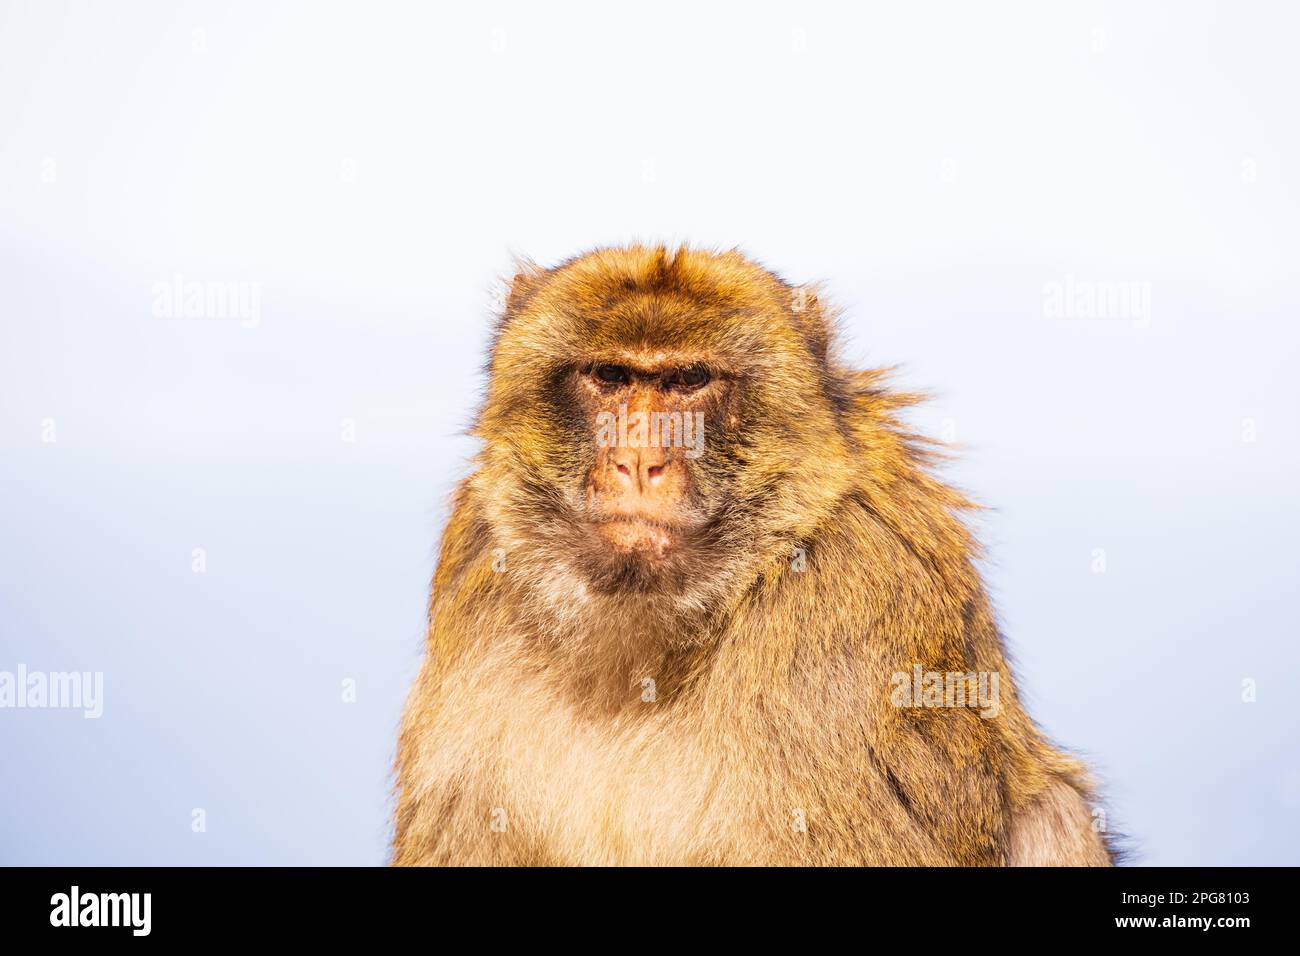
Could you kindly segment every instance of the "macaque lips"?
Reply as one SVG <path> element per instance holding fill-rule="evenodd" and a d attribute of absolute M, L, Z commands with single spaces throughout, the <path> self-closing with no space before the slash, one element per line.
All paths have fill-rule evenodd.
<path fill-rule="evenodd" d="M 619 518 L 602 522 L 596 526 L 596 531 L 612 546 L 621 552 L 634 553 L 641 553 L 654 558 L 662 558 L 673 546 L 673 535 L 664 527 L 642 519 L 632 518 Z"/>

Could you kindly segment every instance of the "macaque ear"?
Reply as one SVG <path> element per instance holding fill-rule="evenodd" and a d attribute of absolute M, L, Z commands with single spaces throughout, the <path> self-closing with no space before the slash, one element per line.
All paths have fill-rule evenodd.
<path fill-rule="evenodd" d="M 790 313 L 795 326 L 803 337 L 813 357 L 821 364 L 827 364 L 831 334 L 829 317 L 824 309 L 814 286 L 801 285 L 790 288 Z"/>
<path fill-rule="evenodd" d="M 536 289 L 546 271 L 527 258 L 515 257 L 515 274 L 509 285 L 509 289 L 504 306 L 505 315 L 513 314 L 523 305 Z"/>

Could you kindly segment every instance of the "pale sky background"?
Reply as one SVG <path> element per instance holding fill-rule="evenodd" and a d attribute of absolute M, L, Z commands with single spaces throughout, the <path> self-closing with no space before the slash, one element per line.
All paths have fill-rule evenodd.
<path fill-rule="evenodd" d="M 0 864 L 378 864 L 386 858 L 391 760 L 402 699 L 419 662 L 428 581 L 448 495 L 474 446 L 462 433 L 478 399 L 494 282 L 519 252 L 548 265 L 593 245 L 644 238 L 741 247 L 794 282 L 818 280 L 844 309 L 845 356 L 860 364 L 901 364 L 900 381 L 935 393 L 913 422 L 962 448 L 946 475 L 992 509 L 980 520 L 988 579 L 1035 715 L 1056 740 L 1090 758 L 1108 786 L 1111 826 L 1128 833 L 1139 864 L 1300 864 L 1298 569 L 1300 158 L 1300 15 L 1287 3 L 895 4 L 463 5 L 0 2 L 0 670 L 103 671 L 105 713 L 0 709 Z M 155 315 L 155 285 L 179 278 L 258 290 L 257 321 Z M 1150 292 L 1149 315 L 1058 318 L 1044 292 L 1068 282 L 1085 291 L 1130 284 Z"/>

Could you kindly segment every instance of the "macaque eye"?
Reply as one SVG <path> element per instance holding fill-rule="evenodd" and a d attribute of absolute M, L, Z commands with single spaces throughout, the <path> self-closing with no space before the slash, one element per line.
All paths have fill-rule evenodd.
<path fill-rule="evenodd" d="M 628 369 L 622 366 L 607 364 L 595 365 L 592 371 L 593 376 L 603 384 L 616 385 L 628 384 L 630 378 Z"/>
<path fill-rule="evenodd" d="M 710 381 L 711 376 L 706 368 L 697 366 L 674 370 L 667 375 L 664 381 L 665 387 L 687 390 L 697 389 Z"/>

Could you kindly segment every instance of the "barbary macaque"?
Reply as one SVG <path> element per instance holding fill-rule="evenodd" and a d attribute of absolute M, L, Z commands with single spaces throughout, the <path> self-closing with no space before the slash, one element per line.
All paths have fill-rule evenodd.
<path fill-rule="evenodd" d="M 792 286 L 739 253 L 634 246 L 596 250 L 548 270 L 525 264 L 513 281 L 491 352 L 489 389 L 474 430 L 484 443 L 473 473 L 457 490 L 432 585 L 426 658 L 405 709 L 397 756 L 397 803 L 392 862 L 399 865 L 1109 865 L 1113 859 L 1083 764 L 1049 744 L 1020 704 L 994 616 L 973 560 L 978 548 L 960 517 L 971 503 L 928 472 L 935 451 L 898 418 L 917 397 L 890 390 L 883 371 L 851 371 L 836 359 L 831 311 L 808 288 Z"/>

